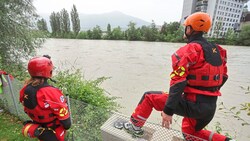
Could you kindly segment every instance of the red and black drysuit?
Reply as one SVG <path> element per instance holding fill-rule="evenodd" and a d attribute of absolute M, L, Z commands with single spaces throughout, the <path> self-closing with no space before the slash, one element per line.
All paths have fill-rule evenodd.
<path fill-rule="evenodd" d="M 202 37 L 202 34 L 197 34 L 190 37 L 188 44 L 182 47 L 172 55 L 172 66 L 173 70 L 170 76 L 171 76 L 169 94 L 161 91 L 150 91 L 145 93 L 142 98 L 131 117 L 131 122 L 137 126 L 142 127 L 154 108 L 159 111 L 162 111 L 168 115 L 176 114 L 184 117 L 182 121 L 182 132 L 207 140 L 220 141 L 228 140 L 225 136 L 206 130 L 201 130 L 213 119 L 216 109 L 217 96 L 221 95 L 220 91 L 221 86 L 227 81 L 226 51 L 218 45 L 212 44 Z M 189 140 L 189 136 L 185 136 L 185 140 Z"/>
<path fill-rule="evenodd" d="M 66 130 L 70 128 L 71 124 L 70 116 L 68 107 L 65 99 L 61 91 L 58 89 L 54 87 L 49 85 L 46 80 L 46 82 L 45 83 L 37 86 L 33 86 L 30 84 L 23 87 L 20 92 L 20 102 L 23 104 L 25 113 L 32 119 L 32 123 L 37 124 L 39 124 L 42 128 L 43 129 L 38 131 L 40 131 L 39 136 L 37 136 L 38 139 L 44 141 L 64 141 L 64 136 L 66 132 Z"/>

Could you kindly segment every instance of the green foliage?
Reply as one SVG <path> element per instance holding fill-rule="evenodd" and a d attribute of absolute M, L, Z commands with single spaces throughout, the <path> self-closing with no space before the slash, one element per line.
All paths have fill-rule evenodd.
<path fill-rule="evenodd" d="M 220 110 L 224 112 L 226 114 L 230 114 L 228 115 L 232 116 L 243 123 L 241 123 L 242 126 L 249 125 L 250 125 L 250 123 L 249 123 L 240 116 L 242 110 L 246 110 L 244 109 L 238 109 L 238 108 L 234 106 L 230 108 L 227 108 L 222 101 L 220 104 L 219 102 L 219 109 L 217 110 Z M 248 106 L 250 106 L 249 104 Z"/>
<path fill-rule="evenodd" d="M 73 116 L 73 121 L 74 125 L 70 130 L 73 132 L 69 133 L 74 136 L 73 139 L 68 139 L 71 140 L 77 140 L 82 141 L 82 140 L 86 141 L 95 140 L 97 141 L 102 140 L 101 136 L 101 132 L 100 128 L 104 123 L 110 117 L 111 113 L 109 110 L 102 108 L 98 107 L 75 100 L 71 100 L 71 112 Z"/>
<path fill-rule="evenodd" d="M 142 40 L 149 41 L 156 41 L 158 39 L 159 33 L 157 28 L 156 27 L 156 23 L 155 25 L 154 21 L 152 21 L 151 25 L 147 27 L 148 26 L 143 26 L 140 31 L 141 31 L 142 39 Z"/>
<path fill-rule="evenodd" d="M 6 70 L 9 74 L 14 74 L 15 71 L 23 70 L 23 60 L 28 59 L 32 55 L 34 55 L 36 48 L 40 47 L 44 40 L 43 35 L 39 32 L 35 32 L 36 25 L 37 15 L 34 7 L 31 0 L 21 0 L 17 1 L 9 0 L 1 0 L 0 5 L 0 18 L 1 16 L 0 25 L 1 30 L 0 35 L 0 63 L 1 69 Z"/>
<path fill-rule="evenodd" d="M 133 21 L 129 22 L 127 30 L 123 31 L 119 26 L 112 29 L 110 24 L 107 25 L 107 31 L 103 32 L 97 24 L 92 30 L 82 31 L 80 32 L 80 20 L 75 6 L 74 4 L 71 13 L 72 28 L 73 30 L 74 36 L 69 32 L 70 30 L 69 24 L 64 23 L 69 23 L 67 11 L 64 9 L 60 12 L 62 14 L 53 12 L 50 17 L 50 20 L 52 32 L 51 37 L 60 38 L 66 38 L 89 39 L 97 39 L 118 40 L 141 41 L 152 41 L 175 42 L 186 42 L 183 38 L 184 30 L 183 26 L 181 26 L 179 22 L 172 22 L 168 23 L 164 22 L 160 29 L 152 20 L 152 24 L 148 26 L 136 27 L 136 23 L 132 22 Z M 250 46 L 250 39 L 249 41 L 250 33 L 250 25 L 246 26 L 243 26 L 241 32 L 237 33 L 229 29 L 227 33 L 221 32 L 223 27 L 222 20 L 216 23 L 214 31 L 214 37 L 208 38 L 209 41 L 219 44 L 234 45 L 239 45 Z M 64 28 L 66 24 L 68 28 Z M 78 36 L 79 32 L 82 33 Z"/>
<path fill-rule="evenodd" d="M 91 39 L 101 39 L 102 37 L 102 31 L 100 27 L 100 26 L 97 25 L 97 26 L 93 28 L 90 38 Z"/>
<path fill-rule="evenodd" d="M 183 40 L 184 31 L 184 27 L 180 26 L 179 27 L 173 34 L 173 36 L 171 40 L 169 41 L 174 42 L 185 42 L 184 38 Z"/>
<path fill-rule="evenodd" d="M 164 23 L 161 29 L 161 34 L 168 35 L 169 34 L 173 34 L 179 29 L 180 25 L 180 23 L 178 22 L 171 22 L 168 24 L 164 22 Z"/>
<path fill-rule="evenodd" d="M 226 37 L 226 42 L 225 43 L 229 45 L 235 45 L 237 42 L 236 43 L 237 35 L 232 29 L 229 29 L 226 34 L 225 39 Z"/>
<path fill-rule="evenodd" d="M 60 16 L 61 21 L 60 25 L 61 23 L 62 33 L 62 37 L 67 37 L 67 35 L 70 31 L 70 22 L 69 15 L 66 9 L 64 8 L 63 8 L 60 13 L 61 18 Z"/>
<path fill-rule="evenodd" d="M 87 39 L 88 35 L 87 37 L 87 32 L 82 31 L 80 32 L 79 33 L 76 38 L 79 39 Z"/>
<path fill-rule="evenodd" d="M 217 38 L 218 40 L 219 34 L 221 34 L 220 30 L 221 31 L 222 31 L 223 23 L 222 21 L 219 21 L 215 23 L 214 33 L 214 37 L 212 38 Z"/>
<path fill-rule="evenodd" d="M 224 130 L 222 130 L 220 122 L 216 122 L 215 125 L 215 127 L 216 133 L 221 134 L 221 132 Z"/>
<path fill-rule="evenodd" d="M 69 70 L 65 70 L 67 71 L 59 72 L 54 78 L 58 81 L 55 85 L 63 90 L 63 93 L 68 95 L 72 99 L 70 102 L 71 108 L 71 112 L 73 120 L 74 126 L 70 129 L 69 136 L 74 136 L 73 139 L 68 140 L 87 140 L 85 141 L 92 140 L 97 140 L 97 141 L 101 140 L 101 133 L 100 128 L 106 120 L 110 117 L 111 111 L 116 110 L 120 107 L 115 101 L 118 97 L 112 97 L 106 94 L 105 90 L 99 87 L 101 83 L 108 78 L 102 77 L 95 80 L 84 80 L 79 70 L 72 73 L 71 74 Z"/>
<path fill-rule="evenodd" d="M 128 28 L 125 32 L 126 34 L 127 40 L 134 41 L 142 39 L 141 38 L 140 31 L 137 27 L 136 29 L 136 23 L 132 22 L 130 22 L 128 26 Z"/>
<path fill-rule="evenodd" d="M 106 35 L 102 38 L 107 39 L 112 39 L 112 35 L 111 26 L 109 23 L 107 26 L 107 30 Z"/>
<path fill-rule="evenodd" d="M 238 43 L 239 45 L 250 46 L 250 39 L 249 41 L 250 35 L 250 25 L 245 25 L 247 26 L 243 26 L 240 33 L 239 34 Z"/>
<path fill-rule="evenodd" d="M 180 23 L 176 22 L 174 22 L 169 24 L 165 23 L 164 23 L 161 29 L 160 34 L 160 41 L 175 42 L 184 42 L 183 36 L 184 34 L 184 30 L 182 26 L 180 26 Z"/>
<path fill-rule="evenodd" d="M 75 38 L 77 36 L 80 30 L 80 23 L 79 14 L 78 13 L 75 5 L 73 5 L 73 7 L 71 11 L 71 19 L 73 31 L 75 35 Z"/>
<path fill-rule="evenodd" d="M 124 33 L 119 26 L 117 27 L 112 30 L 111 37 L 110 39 L 115 40 L 120 40 L 124 39 Z"/>
<path fill-rule="evenodd" d="M 248 116 L 250 116 L 250 103 L 243 103 L 245 104 L 241 104 L 241 109 L 239 110 L 243 110 L 246 111 Z M 250 94 L 250 86 L 249 86 L 246 88 L 245 88 L 241 86 L 242 89 L 246 91 L 245 94 Z"/>
<path fill-rule="evenodd" d="M 43 19 L 38 20 L 37 23 L 38 30 L 48 32 L 48 29 L 47 25 L 46 20 L 42 18 Z"/>
<path fill-rule="evenodd" d="M 0 133 L 1 141 L 31 141 L 34 139 L 30 139 L 23 136 L 21 131 L 23 126 L 21 122 L 21 121 L 18 120 L 18 118 L 11 115 L 9 113 L 1 112 L 0 115 Z M 33 140 L 35 141 L 35 139 Z"/>
<path fill-rule="evenodd" d="M 68 94 L 71 98 L 77 99 L 92 105 L 95 106 L 111 110 L 116 110 L 114 109 L 118 106 L 116 102 L 113 101 L 117 98 L 115 97 L 110 97 L 106 95 L 105 95 L 105 90 L 99 87 L 102 82 L 107 79 L 106 77 L 102 77 L 95 80 L 84 80 L 82 75 L 81 74 L 79 69 L 72 73 L 71 74 L 69 70 L 65 70 L 67 71 L 62 71 L 57 74 L 54 78 L 59 81 L 54 85 L 62 89 L 64 94 Z"/>
<path fill-rule="evenodd" d="M 60 37 L 62 33 L 61 22 L 60 13 L 56 12 L 58 13 L 52 12 L 50 16 L 50 23 L 52 31 L 52 37 Z"/>

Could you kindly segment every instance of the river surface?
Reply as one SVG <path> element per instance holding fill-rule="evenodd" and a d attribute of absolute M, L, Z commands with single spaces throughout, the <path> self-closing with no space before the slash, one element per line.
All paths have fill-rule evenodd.
<path fill-rule="evenodd" d="M 139 41 L 117 41 L 95 40 L 82 40 L 60 39 L 47 39 L 42 48 L 37 51 L 38 55 L 48 54 L 51 56 L 55 66 L 60 70 L 68 69 L 73 67 L 82 69 L 83 74 L 86 79 L 95 79 L 103 76 L 111 78 L 103 82 L 102 87 L 113 96 L 121 97 L 116 101 L 124 108 L 120 108 L 120 112 L 129 116 L 133 111 L 144 92 L 152 90 L 168 91 L 170 78 L 169 75 L 171 71 L 171 56 L 177 49 L 186 44 L 182 43 L 145 42 Z M 234 46 L 226 46 L 222 45 L 228 52 L 228 72 L 229 78 L 228 80 L 222 89 L 222 97 L 219 98 L 218 103 L 223 102 L 225 106 L 229 109 L 234 106 L 239 107 L 243 103 L 250 102 L 250 95 L 244 94 L 247 91 L 241 88 L 242 87 L 247 88 L 250 84 L 250 47 Z M 225 114 L 225 110 L 216 112 L 215 117 L 208 128 L 215 131 L 214 126 L 218 121 L 221 125 L 219 126 L 225 131 L 222 133 L 228 133 L 233 137 L 240 141 L 245 141 L 250 140 L 250 125 L 246 126 L 241 125 L 242 121 L 234 118 L 232 114 Z M 161 117 L 159 112 L 154 111 L 149 119 L 150 122 L 161 123 Z M 180 131 L 180 124 L 181 118 L 177 116 L 173 117 L 177 121 L 173 123 L 172 127 Z M 250 117 L 243 112 L 240 116 L 250 124 Z"/>

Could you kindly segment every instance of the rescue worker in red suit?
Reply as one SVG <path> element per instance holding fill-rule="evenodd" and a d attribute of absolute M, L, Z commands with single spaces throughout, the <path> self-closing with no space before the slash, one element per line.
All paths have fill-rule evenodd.
<path fill-rule="evenodd" d="M 36 57 L 31 59 L 28 64 L 28 71 L 31 77 L 26 83 L 26 84 L 20 91 L 20 102 L 23 104 L 25 113 L 33 120 L 29 121 L 25 121 L 22 132 L 24 136 L 31 137 L 31 138 L 35 137 L 42 141 L 64 141 L 64 137 L 66 132 L 71 126 L 71 121 L 68 107 L 64 96 L 60 90 L 48 84 L 48 79 L 51 79 L 52 76 L 53 64 L 48 55 L 44 55 L 43 57 Z"/>
<path fill-rule="evenodd" d="M 216 110 L 216 105 L 217 97 L 221 96 L 220 89 L 228 78 L 226 62 L 227 58 L 226 50 L 220 46 L 209 42 L 203 37 L 203 32 L 208 32 L 211 26 L 211 20 L 208 14 L 201 12 L 197 12 L 189 16 L 188 16 L 184 23 L 185 29 L 184 37 L 188 40 L 187 45 L 180 48 L 172 55 L 172 66 L 173 70 L 170 75 L 171 79 L 169 93 L 158 91 L 149 91 L 144 94 L 131 117 L 130 122 L 128 122 L 123 125 L 125 129 L 134 134 L 139 136 L 143 134 L 143 130 L 141 128 L 144 124 L 152 112 L 153 108 L 158 111 L 162 111 L 162 126 L 168 128 L 172 122 L 173 113 L 184 117 L 182 121 L 182 131 L 186 140 L 194 141 L 195 139 L 187 135 L 190 135 L 210 141 L 228 141 L 231 139 L 225 136 L 203 129 L 213 118 Z"/>

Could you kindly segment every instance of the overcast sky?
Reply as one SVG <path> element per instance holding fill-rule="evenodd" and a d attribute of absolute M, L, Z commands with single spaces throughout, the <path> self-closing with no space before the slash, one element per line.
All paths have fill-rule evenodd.
<path fill-rule="evenodd" d="M 179 21 L 181 17 L 183 4 L 183 0 L 34 0 L 34 3 L 33 3 L 37 10 L 37 14 L 46 13 L 51 14 L 53 11 L 58 12 L 62 10 L 64 7 L 69 13 L 71 10 L 74 3 L 79 13 L 88 14 L 96 14 L 110 12 L 115 11 L 119 11 L 125 14 L 139 18 L 149 22 L 151 22 L 153 19 L 155 23 L 160 25 L 164 23 L 164 21 L 168 23 L 171 22 L 175 21 Z M 248 2 L 248 6 L 250 9 L 250 2 Z"/>

